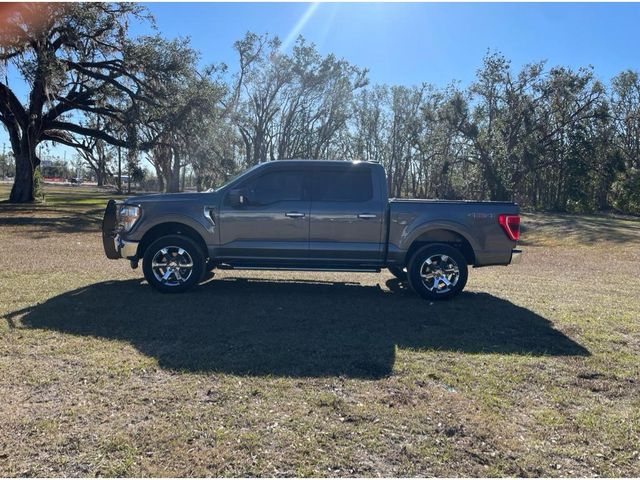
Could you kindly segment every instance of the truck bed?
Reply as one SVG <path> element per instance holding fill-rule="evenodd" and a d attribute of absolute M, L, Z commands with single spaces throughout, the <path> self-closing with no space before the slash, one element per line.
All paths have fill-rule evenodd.
<path fill-rule="evenodd" d="M 415 232 L 424 231 L 424 226 L 428 225 L 432 241 L 441 238 L 448 243 L 454 238 L 444 231 L 455 232 L 460 242 L 469 244 L 474 253 L 474 266 L 497 265 L 505 265 L 509 264 L 515 243 L 507 237 L 498 222 L 498 216 L 502 214 L 515 215 L 519 213 L 518 204 L 511 202 L 423 199 L 389 199 L 388 224 L 388 250 L 387 257 L 392 263 L 396 256 L 402 257 L 417 237 Z"/>

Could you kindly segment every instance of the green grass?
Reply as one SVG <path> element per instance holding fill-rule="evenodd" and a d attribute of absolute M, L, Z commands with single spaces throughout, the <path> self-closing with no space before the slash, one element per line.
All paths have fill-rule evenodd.
<path fill-rule="evenodd" d="M 77 187 L 49 187 L 45 204 L 19 207 L 0 202 L 0 329 L 0 475 L 9 476 L 431 476 L 640 476 L 640 284 L 640 221 L 631 218 L 603 216 L 524 215 L 525 258 L 521 265 L 471 270 L 467 291 L 449 303 L 422 302 L 388 274 L 284 272 L 217 272 L 195 291 L 176 296 L 153 292 L 126 263 L 104 259 L 99 231 L 101 211 L 110 193 Z M 0 184 L 0 199 L 8 194 L 7 186 Z"/>

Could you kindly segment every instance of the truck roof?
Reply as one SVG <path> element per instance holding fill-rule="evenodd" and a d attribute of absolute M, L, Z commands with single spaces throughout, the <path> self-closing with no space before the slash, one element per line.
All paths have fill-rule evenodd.
<path fill-rule="evenodd" d="M 287 159 L 285 160 L 277 160 L 265 162 L 265 164 L 285 164 L 285 163 L 289 165 L 293 164 L 298 165 L 325 165 L 330 164 L 337 165 L 354 164 L 352 165 L 361 164 L 376 165 L 380 165 L 378 162 L 353 160 L 330 160 L 308 159 Z"/>

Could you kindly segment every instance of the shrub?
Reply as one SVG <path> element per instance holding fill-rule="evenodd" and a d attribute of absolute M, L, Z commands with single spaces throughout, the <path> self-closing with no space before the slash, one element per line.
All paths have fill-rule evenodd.
<path fill-rule="evenodd" d="M 617 178 L 612 185 L 610 194 L 611 204 L 618 210 L 624 213 L 636 215 L 640 215 L 640 169 L 631 168 L 627 171 L 619 174 Z"/>
<path fill-rule="evenodd" d="M 38 166 L 34 171 L 33 178 L 33 189 L 34 199 L 37 201 L 44 201 L 45 197 L 44 192 L 44 180 L 41 171 Z"/>

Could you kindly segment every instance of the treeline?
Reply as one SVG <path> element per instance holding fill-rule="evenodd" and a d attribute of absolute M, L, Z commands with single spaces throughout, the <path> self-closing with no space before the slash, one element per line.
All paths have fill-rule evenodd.
<path fill-rule="evenodd" d="M 506 58 L 498 53 L 486 54 L 472 83 L 464 87 L 454 83 L 446 87 L 369 85 L 367 71 L 331 54 L 322 56 L 315 47 L 300 37 L 289 53 L 283 52 L 278 38 L 250 33 L 234 44 L 238 63 L 198 68 L 199 55 L 186 40 L 167 40 L 159 36 L 130 39 L 126 33 L 127 18 L 147 15 L 142 6 L 126 4 L 40 5 L 22 4 L 0 27 L 0 59 L 13 63 L 31 86 L 31 97 L 41 102 L 25 106 L 16 101 L 8 85 L 0 84 L 0 118 L 9 132 L 16 162 L 16 186 L 12 192 L 13 201 L 29 201 L 28 177 L 38 163 L 35 145 L 46 140 L 75 147 L 103 183 L 115 175 L 118 153 L 125 170 L 136 169 L 143 158 L 154 166 L 161 191 L 178 191 L 187 170 L 195 176 L 198 189 L 213 187 L 238 171 L 264 161 L 293 158 L 361 159 L 381 162 L 387 169 L 391 195 L 433 198 L 515 200 L 526 208 L 565 211 L 593 211 L 613 208 L 626 213 L 640 214 L 640 77 L 629 69 L 603 84 L 590 68 L 547 67 L 543 61 L 514 70 Z"/>
<path fill-rule="evenodd" d="M 546 68 L 543 62 L 526 66 L 515 72 L 501 54 L 490 54 L 485 57 L 473 83 L 464 89 L 454 86 L 444 89 L 435 89 L 427 85 L 416 87 L 377 87 L 359 93 L 354 99 L 353 138 L 349 151 L 353 156 L 370 159 L 376 158 L 387 166 L 390 177 L 390 191 L 399 196 L 515 200 L 527 208 L 566 211 L 590 211 L 615 208 L 628 212 L 640 212 L 640 149 L 640 83 L 637 73 L 629 71 L 616 76 L 608 87 L 596 80 L 591 69 Z"/>
<path fill-rule="evenodd" d="M 278 52 L 277 47 L 251 50 L 262 52 L 241 74 L 242 81 L 235 116 L 229 119 L 230 143 L 226 151 L 235 152 L 231 165 L 249 166 L 264 161 L 286 158 L 338 158 L 380 161 L 387 169 L 390 194 L 400 197 L 513 200 L 528 208 L 567 211 L 591 211 L 614 208 L 627 212 L 640 212 L 640 78 L 632 70 L 619 74 L 606 86 L 596 79 L 592 69 L 547 68 L 542 61 L 514 71 L 505 57 L 493 52 L 484 58 L 473 83 L 464 89 L 454 84 L 440 89 L 427 84 L 412 86 L 367 85 L 365 72 L 331 55 L 323 57 L 301 38 L 289 55 Z M 203 171 L 216 171 L 213 164 Z M 243 49 L 238 49 L 243 66 Z"/>

